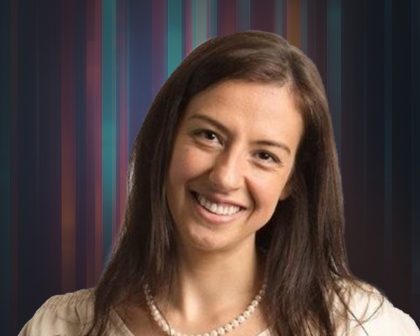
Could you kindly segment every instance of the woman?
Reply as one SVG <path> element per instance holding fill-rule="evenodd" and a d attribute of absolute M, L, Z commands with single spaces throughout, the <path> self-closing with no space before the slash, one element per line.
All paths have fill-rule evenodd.
<path fill-rule="evenodd" d="M 153 103 L 136 140 L 131 159 L 129 197 L 124 226 L 118 245 L 107 268 L 95 290 L 86 290 L 50 298 L 22 330 L 21 335 L 79 334 L 102 335 L 295 335 L 420 335 L 412 319 L 397 309 L 377 290 L 355 279 L 348 270 L 343 239 L 343 212 L 341 182 L 327 101 L 319 74 L 312 62 L 298 50 L 276 35 L 262 32 L 246 32 L 210 40 L 191 53 L 165 83 Z"/>

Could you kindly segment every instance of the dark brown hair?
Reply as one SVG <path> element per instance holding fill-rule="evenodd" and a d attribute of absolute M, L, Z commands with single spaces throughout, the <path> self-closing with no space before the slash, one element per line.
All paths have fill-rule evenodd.
<path fill-rule="evenodd" d="M 265 314 L 273 334 L 301 336 L 314 332 L 318 335 L 333 336 L 336 327 L 332 313 L 332 297 L 337 295 L 346 307 L 340 284 L 343 280 L 352 282 L 353 278 L 347 268 L 343 230 L 344 225 L 341 181 L 327 100 L 322 82 L 315 65 L 300 51 L 275 34 L 262 32 L 244 32 L 210 40 L 197 48 L 186 58 L 165 83 L 155 99 L 136 139 L 131 158 L 128 201 L 123 228 L 118 244 L 106 269 L 95 291 L 95 318 L 93 327 L 100 334 L 105 326 L 112 306 L 128 303 L 131 296 L 142 297 L 142 287 L 146 282 L 151 284 L 153 292 L 169 290 L 175 270 L 177 257 L 174 237 L 175 233 L 166 200 L 165 181 L 176 131 L 187 104 L 195 95 L 211 86 L 226 80 L 239 80 L 288 85 L 304 120 L 304 132 L 297 155 L 294 172 L 290 182 L 291 192 L 286 200 L 279 202 L 272 218 L 257 234 L 257 247 L 266 252 L 267 293 L 265 301 Z"/>

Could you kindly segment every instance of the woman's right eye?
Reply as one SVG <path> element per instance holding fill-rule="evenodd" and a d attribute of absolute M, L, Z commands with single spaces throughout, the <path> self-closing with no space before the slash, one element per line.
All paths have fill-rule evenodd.
<path fill-rule="evenodd" d="M 218 135 L 214 132 L 210 130 L 202 129 L 204 130 L 199 130 L 195 132 L 194 133 L 195 136 L 207 142 L 212 142 L 216 141 L 220 143 L 221 143 L 221 141 Z"/>

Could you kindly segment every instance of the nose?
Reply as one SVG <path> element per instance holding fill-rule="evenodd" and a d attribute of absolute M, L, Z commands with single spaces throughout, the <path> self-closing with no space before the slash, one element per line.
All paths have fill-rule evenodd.
<path fill-rule="evenodd" d="M 243 159 L 239 153 L 227 152 L 221 153 L 217 156 L 209 174 L 209 178 L 210 182 L 214 188 L 218 191 L 223 192 L 228 192 L 236 190 L 240 188 L 243 182 L 244 176 L 244 168 Z"/>

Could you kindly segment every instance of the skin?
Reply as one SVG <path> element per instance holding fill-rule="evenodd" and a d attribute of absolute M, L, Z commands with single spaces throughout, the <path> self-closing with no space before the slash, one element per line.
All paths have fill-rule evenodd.
<path fill-rule="evenodd" d="M 256 232 L 269 221 L 279 201 L 287 198 L 290 189 L 287 183 L 293 170 L 296 153 L 303 130 L 303 119 L 296 107 L 288 86 L 237 81 L 225 81 L 197 94 L 189 103 L 176 135 L 166 184 L 168 205 L 176 227 L 178 247 L 180 257 L 178 275 L 171 297 L 167 298 L 156 297 L 156 301 L 165 316 L 177 330 L 187 333 L 205 332 L 224 324 L 242 312 L 257 293 L 262 284 L 263 266 L 255 246 Z M 137 318 L 126 322 L 130 329 L 137 334 L 146 333 L 160 335 L 142 308 L 132 312 Z M 261 309 L 257 310 L 248 321 L 229 335 L 255 335 L 267 328 Z M 198 194 L 213 202 L 239 210 L 233 214 L 214 214 L 197 201 Z"/>

